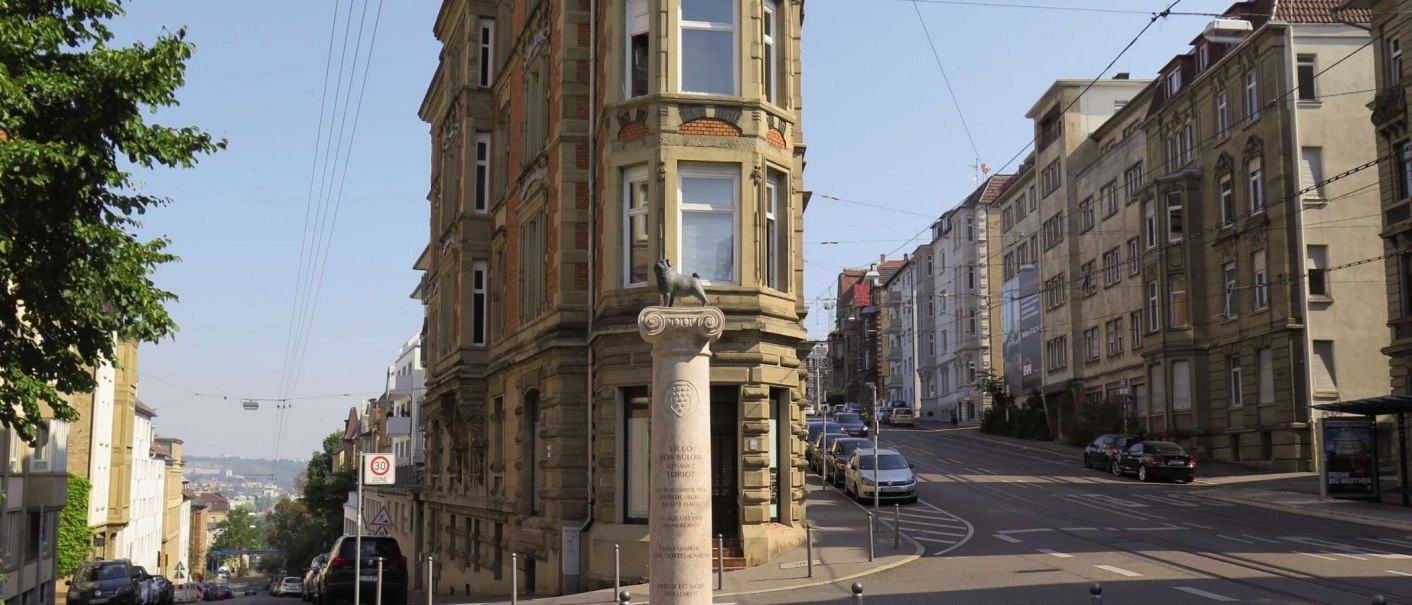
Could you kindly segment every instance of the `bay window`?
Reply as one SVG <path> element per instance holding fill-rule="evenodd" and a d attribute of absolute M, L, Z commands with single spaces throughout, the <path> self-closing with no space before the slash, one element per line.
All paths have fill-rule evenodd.
<path fill-rule="evenodd" d="M 783 258 L 780 249 L 782 239 L 780 213 L 787 208 L 783 175 L 770 170 L 766 179 L 765 194 L 765 267 L 766 287 L 782 291 L 781 280 Z"/>
<path fill-rule="evenodd" d="M 681 265 L 677 270 L 685 274 L 698 273 L 704 282 L 718 284 L 736 284 L 736 213 L 738 205 L 739 177 L 738 167 L 734 165 L 690 164 L 682 163 L 679 168 L 680 240 L 679 246 Z"/>
<path fill-rule="evenodd" d="M 629 0 L 627 4 L 626 25 L 626 62 L 625 67 L 627 76 L 624 80 L 626 98 L 632 98 L 647 94 L 648 88 L 649 44 L 649 17 L 647 0 Z"/>
<path fill-rule="evenodd" d="M 763 68 L 762 81 L 764 98 L 771 103 L 778 103 L 776 87 L 777 83 L 778 58 L 776 42 L 778 38 L 778 25 L 779 21 L 777 17 L 778 5 L 776 0 L 765 0 L 762 18 L 763 40 Z"/>
<path fill-rule="evenodd" d="M 472 285 L 471 312 L 472 316 L 471 337 L 471 345 L 476 346 L 482 346 L 486 345 L 487 323 L 487 294 L 488 278 L 487 263 L 483 261 L 474 261 L 472 265 Z"/>
<path fill-rule="evenodd" d="M 737 95 L 736 3 L 717 0 L 681 0 L 679 19 L 679 67 L 680 91 L 685 92 L 727 95 Z"/>
<path fill-rule="evenodd" d="M 636 167 L 623 171 L 623 273 L 625 286 L 645 285 L 648 281 L 649 269 L 651 262 L 649 255 L 648 198 L 648 170 L 644 167 Z"/>

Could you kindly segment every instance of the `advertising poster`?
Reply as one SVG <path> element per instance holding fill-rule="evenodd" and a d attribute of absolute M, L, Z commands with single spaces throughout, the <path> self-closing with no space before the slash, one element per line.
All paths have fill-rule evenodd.
<path fill-rule="evenodd" d="M 1323 477 L 1329 497 L 1351 499 L 1376 499 L 1380 497 L 1377 476 L 1375 429 L 1371 418 L 1360 417 L 1333 417 L 1321 419 L 1322 429 Z"/>
<path fill-rule="evenodd" d="M 1005 361 L 1005 378 L 1011 393 L 1022 401 L 1025 393 L 1040 387 L 1042 383 L 1042 358 L 1043 340 L 1040 328 L 1041 319 L 1038 270 L 1018 271 L 1002 285 L 1003 308 L 1003 350 Z"/>

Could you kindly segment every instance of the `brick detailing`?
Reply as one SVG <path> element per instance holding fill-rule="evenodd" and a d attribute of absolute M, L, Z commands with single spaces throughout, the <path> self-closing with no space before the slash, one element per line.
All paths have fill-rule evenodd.
<path fill-rule="evenodd" d="M 651 135 L 645 123 L 639 122 L 631 122 L 619 129 L 618 140 L 624 142 L 639 139 Z"/>
<path fill-rule="evenodd" d="M 767 142 L 774 146 L 782 149 L 786 148 L 786 143 L 780 131 L 775 129 L 771 129 L 767 131 L 765 138 Z"/>
<path fill-rule="evenodd" d="M 732 124 L 713 118 L 702 118 L 681 125 L 680 132 L 684 134 L 689 134 L 715 136 L 741 136 L 742 132 L 740 128 Z"/>

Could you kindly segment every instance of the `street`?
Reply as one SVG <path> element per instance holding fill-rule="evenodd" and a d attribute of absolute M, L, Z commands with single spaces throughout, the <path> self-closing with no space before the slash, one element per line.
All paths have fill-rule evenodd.
<path fill-rule="evenodd" d="M 1077 451 L 1016 445 L 987 438 L 972 430 L 882 428 L 882 446 L 899 448 L 915 466 L 921 502 L 900 507 L 902 532 L 925 546 L 927 554 L 913 563 L 862 579 L 865 601 L 893 604 L 976 603 L 1086 603 L 1092 583 L 1101 583 L 1104 600 L 1121 603 L 1205 604 L 1227 602 L 1290 603 L 1367 603 L 1378 593 L 1395 603 L 1412 603 L 1412 535 L 1394 530 L 1235 505 L 1205 497 L 1221 487 L 1203 484 L 1200 464 L 1196 484 L 1145 483 L 1083 468 Z M 747 603 L 846 603 L 848 583 L 740 598 Z M 877 549 L 892 548 L 891 505 L 880 516 Z"/>

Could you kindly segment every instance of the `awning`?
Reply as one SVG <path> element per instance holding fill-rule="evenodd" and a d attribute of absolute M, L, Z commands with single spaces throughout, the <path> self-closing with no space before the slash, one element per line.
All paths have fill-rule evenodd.
<path fill-rule="evenodd" d="M 1312 406 L 1317 409 L 1327 411 L 1371 416 L 1408 413 L 1412 413 L 1412 395 L 1389 395 L 1350 401 L 1319 404 Z"/>

